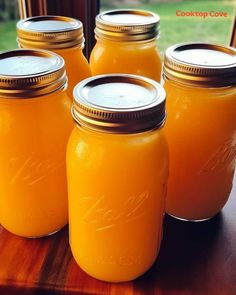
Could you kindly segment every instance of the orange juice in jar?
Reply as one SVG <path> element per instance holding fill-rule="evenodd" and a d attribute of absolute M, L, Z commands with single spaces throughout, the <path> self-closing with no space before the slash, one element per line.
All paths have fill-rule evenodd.
<path fill-rule="evenodd" d="M 159 27 L 160 19 L 158 15 L 147 11 L 137 10 L 129 10 L 115 10 L 102 13 L 96 17 L 96 23 L 95 34 L 97 42 L 90 56 L 90 64 L 93 75 L 112 73 L 122 73 L 135 74 L 145 76 L 160 82 L 161 74 L 161 62 L 159 53 L 156 42 L 159 32 Z"/>
<path fill-rule="evenodd" d="M 18 43 L 20 47 L 25 48 L 45 49 L 50 50 L 60 55 L 64 58 L 68 80 L 68 93 L 72 100 L 74 86 L 80 81 L 91 76 L 90 68 L 86 59 L 83 54 L 84 43 L 83 26 L 79 20 L 62 16 L 37 16 L 21 20 L 17 24 Z"/>
<path fill-rule="evenodd" d="M 70 113 L 71 102 L 65 91 L 66 77 L 63 59 L 58 55 L 45 51 L 19 49 L 14 51 L 2 52 L 0 56 L 0 185 L 0 213 L 2 226 L 14 234 L 26 237 L 36 237 L 48 235 L 62 228 L 68 222 L 67 203 L 67 190 L 65 160 L 66 144 L 73 125 Z"/>
<path fill-rule="evenodd" d="M 69 220 L 70 244 L 74 258 L 82 269 L 91 276 L 101 280 L 116 282 L 132 280 L 141 275 L 151 267 L 158 254 L 162 236 L 162 226 L 165 207 L 166 184 L 168 173 L 168 151 L 166 141 L 161 128 L 165 119 L 165 92 L 159 84 L 149 79 L 137 76 L 120 74 L 99 76 L 88 79 L 76 86 L 74 93 L 74 103 L 72 111 L 76 124 L 69 141 L 67 151 L 67 170 L 69 194 Z"/>
<path fill-rule="evenodd" d="M 167 93 L 167 105 L 168 119 L 164 129 L 169 144 L 170 154 L 170 175 L 168 184 L 167 203 L 167 212 L 173 216 L 186 220 L 197 221 L 209 219 L 218 213 L 223 207 L 227 201 L 232 187 L 232 182 L 235 168 L 236 150 L 236 50 L 225 46 L 208 44 L 195 43 L 175 45 L 167 49 L 165 56 L 164 74 L 165 82 L 164 87 Z"/>

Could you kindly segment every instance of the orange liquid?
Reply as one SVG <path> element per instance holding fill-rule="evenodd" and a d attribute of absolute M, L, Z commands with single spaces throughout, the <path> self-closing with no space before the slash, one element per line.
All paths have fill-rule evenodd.
<path fill-rule="evenodd" d="M 168 154 L 166 142 L 161 130 L 129 135 L 123 135 L 93 132 L 77 126 L 73 131 L 69 141 L 67 152 L 67 170 L 69 190 L 69 217 L 70 243 L 73 255 L 75 259 L 82 269 L 90 275 L 98 279 L 115 282 L 131 280 L 141 275 L 151 267 L 158 254 L 162 236 L 162 228 L 167 177 L 168 171 Z"/>
<path fill-rule="evenodd" d="M 26 237 L 35 237 L 47 235 L 63 227 L 68 222 L 67 203 L 67 189 L 65 159 L 67 141 L 73 125 L 70 113 L 70 109 L 71 103 L 64 90 L 47 96 L 42 96 L 37 98 L 17 99 L 12 99 L 0 98 L 0 183 L 0 209 L 1 223 L 6 229 L 15 234 Z"/>
<path fill-rule="evenodd" d="M 134 74 L 144 76 L 160 82 L 161 76 L 161 63 L 160 56 L 158 50 L 156 46 L 156 41 L 146 42 L 118 42 L 110 41 L 98 40 L 91 54 L 90 59 L 90 65 L 93 76 L 94 75 L 113 73 L 121 73 Z"/>
<path fill-rule="evenodd" d="M 225 204 L 230 194 L 235 166 L 236 150 L 236 99 L 235 88 L 225 88 L 217 89 L 184 87 L 166 80 L 164 87 L 167 93 L 167 111 L 168 117 L 164 130 L 169 143 L 170 157 L 170 175 L 168 183 L 167 204 L 167 212 L 177 217 L 189 220 L 201 220 L 211 218 L 221 210 Z"/>
<path fill-rule="evenodd" d="M 91 71 L 88 62 L 83 54 L 82 50 L 78 48 L 72 48 L 70 49 L 65 49 L 55 50 L 53 51 L 61 56 L 62 56 L 65 61 L 66 71 L 68 79 L 68 86 L 67 91 L 69 96 L 73 101 L 73 90 L 77 83 L 91 76 Z"/>

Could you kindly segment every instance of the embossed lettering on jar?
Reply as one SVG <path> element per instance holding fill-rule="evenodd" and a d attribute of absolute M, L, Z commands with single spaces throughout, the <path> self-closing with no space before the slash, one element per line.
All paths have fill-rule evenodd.
<path fill-rule="evenodd" d="M 148 11 L 136 10 L 127 10 L 115 10 L 102 13 L 96 17 L 96 23 L 95 34 L 97 42 L 90 56 L 90 64 L 93 75 L 112 73 L 127 73 L 140 75 L 151 78 L 159 82 L 161 77 L 161 62 L 156 40 L 159 35 L 159 26 L 160 20 L 159 16 Z"/>
<path fill-rule="evenodd" d="M 69 193 L 69 216 L 70 244 L 74 258 L 83 270 L 95 278 L 107 281 L 124 281 L 131 280 L 141 275 L 151 267 L 158 254 L 162 236 L 162 228 L 168 169 L 168 153 L 166 141 L 161 129 L 165 119 L 165 92 L 159 84 L 149 79 L 137 76 L 117 75 L 98 76 L 84 81 L 75 88 L 74 95 L 73 115 L 76 123 L 68 144 L 67 155 L 67 169 Z"/>
<path fill-rule="evenodd" d="M 83 26 L 79 20 L 62 16 L 37 16 L 21 20 L 17 24 L 18 45 L 23 48 L 30 48 L 50 50 L 62 56 L 65 61 L 66 70 L 68 79 L 68 86 L 67 90 L 70 97 L 73 98 L 73 87 L 80 81 L 91 76 L 90 68 L 86 59 L 83 54 L 84 43 Z"/>
<path fill-rule="evenodd" d="M 167 49 L 165 56 L 164 75 L 165 80 L 164 87 L 168 95 L 167 106 L 168 118 L 165 130 L 169 145 L 170 153 L 170 174 L 168 186 L 167 207 L 167 212 L 175 217 L 187 220 L 203 220 L 211 218 L 221 210 L 227 201 L 232 187 L 232 182 L 235 168 L 236 154 L 236 55 L 235 49 L 218 45 L 194 43 L 173 46 Z"/>
<path fill-rule="evenodd" d="M 37 237 L 50 234 L 62 228 L 68 222 L 67 205 L 67 191 L 65 158 L 67 141 L 73 125 L 70 114 L 70 108 L 71 102 L 65 91 L 66 77 L 63 58 L 51 52 L 19 49 L 14 51 L 2 52 L 0 56 L 0 185 L 0 209 L 1 223 L 6 229 L 15 234 L 26 237 Z"/>

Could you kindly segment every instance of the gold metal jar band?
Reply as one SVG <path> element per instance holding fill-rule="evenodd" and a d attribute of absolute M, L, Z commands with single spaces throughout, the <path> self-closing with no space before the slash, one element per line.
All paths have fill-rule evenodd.
<path fill-rule="evenodd" d="M 213 87 L 221 87 L 235 85 L 236 83 L 236 49 L 220 45 L 203 43 L 185 43 L 183 44 L 178 44 L 170 47 L 166 50 L 164 60 L 164 66 L 163 70 L 164 78 L 188 85 L 192 86 Z"/>
<path fill-rule="evenodd" d="M 160 127 L 164 124 L 166 115 L 165 110 L 165 92 L 162 86 L 158 83 L 150 79 L 135 75 L 119 74 L 111 74 L 92 77 L 85 80 L 78 84 L 74 90 L 74 103 L 72 109 L 72 114 L 76 122 L 81 125 L 94 129 L 106 132 L 115 133 L 136 133 Z"/>
<path fill-rule="evenodd" d="M 48 51 L 41 50 L 21 49 L 16 50 L 0 52 L 0 97 L 7 98 L 22 98 L 26 99 L 54 92 L 66 86 L 67 79 L 64 64 L 64 60 L 58 55 Z"/>
<path fill-rule="evenodd" d="M 123 10 L 114 10 L 105 12 L 100 14 L 96 17 L 96 21 L 95 36 L 98 38 L 110 40 L 115 41 L 141 41 L 153 39 L 158 37 L 159 31 L 160 17 L 157 15 L 148 11 L 138 10 L 125 9 Z"/>
<path fill-rule="evenodd" d="M 37 16 L 21 20 L 17 24 L 17 28 L 18 42 L 20 47 L 27 48 L 54 49 L 62 49 L 74 47 L 79 46 L 77 47 L 84 48 L 84 43 L 83 26 L 80 21 L 72 18 L 61 16 Z"/>

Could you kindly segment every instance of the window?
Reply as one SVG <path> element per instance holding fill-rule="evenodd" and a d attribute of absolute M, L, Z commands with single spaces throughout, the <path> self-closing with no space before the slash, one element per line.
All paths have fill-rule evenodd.
<path fill-rule="evenodd" d="M 234 0 L 135 0 L 131 1 L 123 0 L 101 0 L 101 9 L 103 10 L 121 8 L 133 8 L 149 10 L 158 14 L 161 18 L 160 29 L 160 36 L 158 43 L 160 50 L 163 53 L 166 48 L 176 43 L 196 41 L 201 41 L 213 43 L 219 43 L 229 45 L 233 26 L 235 2 Z"/>
<path fill-rule="evenodd" d="M 235 15 L 234 8 L 235 3 L 234 0 L 128 0 L 48 0 L 0 0 L 0 50 L 12 49 L 17 47 L 16 40 L 16 33 L 15 24 L 19 17 L 24 17 L 42 14 L 54 14 L 71 16 L 79 19 L 84 23 L 84 27 L 86 42 L 86 55 L 88 56 L 94 44 L 94 33 L 95 17 L 99 10 L 99 3 L 102 11 L 106 10 L 118 8 L 134 8 L 150 10 L 159 14 L 161 18 L 161 31 L 158 45 L 162 54 L 168 46 L 176 43 L 194 41 L 202 41 L 230 45 L 230 40 L 235 47 L 236 37 L 231 37 Z"/>

